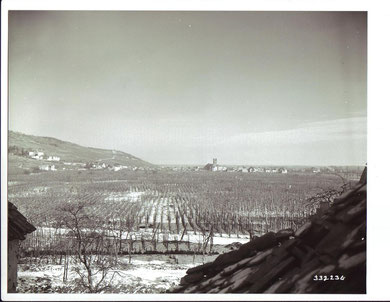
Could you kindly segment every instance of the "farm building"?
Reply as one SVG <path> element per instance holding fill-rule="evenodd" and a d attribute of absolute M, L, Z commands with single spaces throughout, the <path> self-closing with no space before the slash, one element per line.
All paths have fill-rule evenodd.
<path fill-rule="evenodd" d="M 213 164 L 209 163 L 205 165 L 204 168 L 205 170 L 212 171 L 213 167 Z"/>
<path fill-rule="evenodd" d="M 129 167 L 127 166 L 126 166 L 118 164 L 114 164 L 114 166 L 110 169 L 116 172 L 117 171 L 124 170 L 122 169 L 126 169 Z"/>
<path fill-rule="evenodd" d="M 60 157 L 56 156 L 50 156 L 46 159 L 49 161 L 60 161 Z"/>
<path fill-rule="evenodd" d="M 56 171 L 56 169 L 55 165 L 42 165 L 38 167 L 40 168 L 38 169 L 45 171 Z"/>
<path fill-rule="evenodd" d="M 34 226 L 30 224 L 24 216 L 17 210 L 16 206 L 9 202 L 8 203 L 8 293 L 15 293 L 17 284 L 17 267 L 18 263 L 19 241 L 24 240 L 26 235 L 36 230 Z"/>
<path fill-rule="evenodd" d="M 108 168 L 112 169 L 112 166 L 109 165 L 105 163 L 95 162 L 89 162 L 84 165 L 85 170 L 86 169 L 103 169 Z"/>
<path fill-rule="evenodd" d="M 43 159 L 44 153 L 39 151 L 33 151 L 31 152 L 30 150 L 29 155 L 30 157 L 34 159 L 41 160 Z"/>

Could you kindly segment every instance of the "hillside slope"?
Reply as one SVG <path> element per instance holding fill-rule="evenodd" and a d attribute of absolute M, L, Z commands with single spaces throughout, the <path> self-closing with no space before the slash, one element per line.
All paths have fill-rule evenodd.
<path fill-rule="evenodd" d="M 64 141 L 54 138 L 29 135 L 12 131 L 8 131 L 9 168 L 20 168 L 27 169 L 39 165 L 50 163 L 47 159 L 50 156 L 55 156 L 61 159 L 54 164 L 60 165 L 72 163 L 76 163 L 83 164 L 96 162 L 97 163 L 104 163 L 107 165 L 121 165 L 129 167 L 152 167 L 153 165 L 134 156 L 120 151 L 101 149 L 81 146 L 73 143 Z M 28 156 L 28 152 L 39 152 L 44 152 L 42 160 L 34 159 Z"/>

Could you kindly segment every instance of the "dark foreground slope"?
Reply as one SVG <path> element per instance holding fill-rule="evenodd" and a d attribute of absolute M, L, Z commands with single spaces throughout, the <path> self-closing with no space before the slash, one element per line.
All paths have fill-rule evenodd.
<path fill-rule="evenodd" d="M 349 293 L 362 294 L 366 292 L 366 173 L 364 172 L 361 180 L 356 186 L 335 200 L 333 205 L 320 217 L 314 216 L 298 230 L 294 232 L 288 229 L 276 233 L 270 232 L 243 245 L 237 250 L 221 255 L 215 261 L 188 270 L 186 276 L 182 278 L 180 286 L 170 291 L 176 293 Z"/>

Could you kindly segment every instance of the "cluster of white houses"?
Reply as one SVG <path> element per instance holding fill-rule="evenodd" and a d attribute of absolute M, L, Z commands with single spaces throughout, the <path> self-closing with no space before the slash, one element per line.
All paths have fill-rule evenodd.
<path fill-rule="evenodd" d="M 29 157 L 35 159 L 39 160 L 56 161 L 60 161 L 60 157 L 51 155 L 46 158 L 44 158 L 44 152 L 38 151 L 30 151 L 29 153 Z"/>
<path fill-rule="evenodd" d="M 45 156 L 44 152 L 38 151 L 29 151 L 28 156 L 33 159 L 39 160 L 43 160 L 53 162 L 58 162 L 60 161 L 60 157 L 58 156 L 50 155 L 45 158 L 44 156 Z M 39 170 L 46 171 L 56 171 L 57 169 L 55 165 L 51 164 L 44 164 L 39 166 Z"/>
<path fill-rule="evenodd" d="M 113 165 L 107 164 L 103 162 L 94 162 L 90 163 L 86 163 L 84 167 L 86 169 L 94 169 L 98 170 L 103 169 L 107 169 L 113 171 L 119 171 L 124 169 L 128 169 L 129 167 L 125 165 L 115 164 Z"/>
<path fill-rule="evenodd" d="M 213 158 L 213 163 L 209 163 L 204 166 L 204 169 L 210 171 L 217 172 L 221 171 L 226 172 L 235 172 L 252 173 L 256 172 L 275 173 L 280 173 L 285 174 L 288 172 L 286 168 L 270 168 L 248 167 L 243 167 L 245 166 L 237 167 L 228 167 L 220 165 L 218 165 L 217 160 L 217 158 Z"/>
<path fill-rule="evenodd" d="M 57 170 L 55 166 L 56 165 L 51 165 L 48 164 L 44 165 L 40 165 L 39 168 L 40 170 L 45 171 L 55 171 Z"/>

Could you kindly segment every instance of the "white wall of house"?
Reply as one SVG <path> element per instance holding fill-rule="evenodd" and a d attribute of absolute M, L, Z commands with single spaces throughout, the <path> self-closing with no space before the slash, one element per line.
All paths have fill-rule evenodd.
<path fill-rule="evenodd" d="M 40 171 L 41 170 L 48 171 L 56 171 L 57 169 L 56 170 L 55 165 L 43 165 L 39 166 Z"/>
<path fill-rule="evenodd" d="M 56 156 L 49 156 L 47 160 L 50 161 L 60 161 L 60 157 Z"/>
<path fill-rule="evenodd" d="M 29 156 L 34 159 L 40 160 L 44 159 L 43 158 L 44 153 L 39 151 L 32 151 L 34 152 L 29 152 Z"/>

